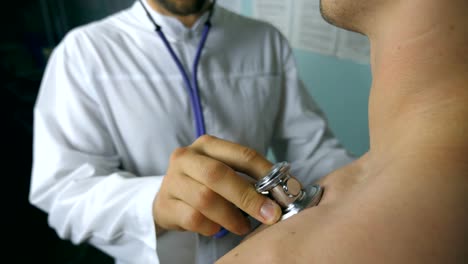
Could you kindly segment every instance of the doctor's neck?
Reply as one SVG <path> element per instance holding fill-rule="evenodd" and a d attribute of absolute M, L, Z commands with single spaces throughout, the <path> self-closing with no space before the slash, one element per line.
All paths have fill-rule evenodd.
<path fill-rule="evenodd" d="M 466 10 L 468 10 L 468 1 L 464 0 L 413 0 L 409 1 L 390 1 L 372 17 L 368 17 L 362 31 L 368 35 L 371 43 L 371 65 L 373 76 L 373 82 L 369 102 L 369 112 L 370 144 L 373 151 L 382 155 L 392 149 L 396 157 L 401 153 L 413 154 L 445 152 L 468 154 L 468 34 Z"/>
<path fill-rule="evenodd" d="M 170 16 L 174 17 L 183 23 L 187 28 L 191 28 L 200 17 L 210 8 L 211 2 L 210 0 L 143 0 L 147 2 L 152 9 L 163 15 Z"/>

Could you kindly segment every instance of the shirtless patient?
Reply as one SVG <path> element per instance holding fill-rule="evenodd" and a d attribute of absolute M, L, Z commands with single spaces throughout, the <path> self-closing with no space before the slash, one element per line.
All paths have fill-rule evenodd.
<path fill-rule="evenodd" d="M 468 259 L 468 29 L 468 0 L 321 0 L 323 17 L 335 25 L 367 35 L 371 43 L 371 60 L 373 79 L 369 105 L 370 150 L 354 163 L 329 175 L 320 181 L 326 191 L 320 204 L 256 233 L 220 259 L 218 263 L 426 263 L 467 263 Z M 249 163 L 237 158 L 247 151 L 240 146 L 214 138 L 205 138 L 202 144 L 205 153 L 257 178 L 264 176 L 271 164 L 262 157 L 249 155 Z"/>

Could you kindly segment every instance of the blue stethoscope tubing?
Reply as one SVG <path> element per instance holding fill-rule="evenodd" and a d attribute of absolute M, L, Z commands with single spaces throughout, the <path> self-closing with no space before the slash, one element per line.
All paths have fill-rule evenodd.
<path fill-rule="evenodd" d="M 198 78 L 198 67 L 201 55 L 211 28 L 211 19 L 216 1 L 214 0 L 210 9 L 210 12 L 204 26 L 201 39 L 197 50 L 193 66 L 192 78 L 190 78 L 180 60 L 174 51 L 162 30 L 161 26 L 157 24 L 141 0 L 138 0 L 144 9 L 147 16 L 155 27 L 155 31 L 160 37 L 174 61 L 183 77 L 187 91 L 190 97 L 195 126 L 195 134 L 197 138 L 205 134 L 206 132 L 203 113 L 199 95 Z M 220 231 L 213 236 L 216 238 L 220 238 L 229 233 L 223 226 Z"/>

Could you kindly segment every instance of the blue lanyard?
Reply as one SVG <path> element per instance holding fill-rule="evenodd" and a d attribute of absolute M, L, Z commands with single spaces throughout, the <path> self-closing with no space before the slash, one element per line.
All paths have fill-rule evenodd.
<path fill-rule="evenodd" d="M 155 31 L 160 37 L 177 66 L 180 72 L 183 77 L 187 91 L 190 97 L 195 126 L 195 134 L 196 138 L 197 138 L 206 133 L 202 108 L 199 95 L 198 80 L 198 67 L 202 51 L 205 45 L 207 37 L 211 27 L 211 22 L 210 22 L 214 7 L 215 1 L 213 3 L 207 20 L 204 26 L 201 39 L 199 43 L 197 51 L 193 65 L 193 69 L 192 78 L 190 79 L 180 60 L 177 56 L 166 37 L 162 30 L 161 26 L 156 23 L 143 3 L 139 0 L 145 11 L 148 17 L 155 27 Z"/>

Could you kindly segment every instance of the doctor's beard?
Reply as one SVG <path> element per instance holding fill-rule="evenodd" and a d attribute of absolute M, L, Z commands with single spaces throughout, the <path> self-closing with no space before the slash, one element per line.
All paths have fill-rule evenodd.
<path fill-rule="evenodd" d="M 157 2 L 168 11 L 175 15 L 184 16 L 200 13 L 208 0 L 153 0 Z"/>

